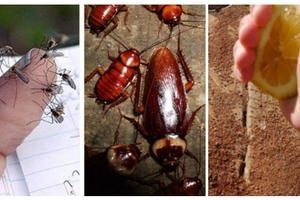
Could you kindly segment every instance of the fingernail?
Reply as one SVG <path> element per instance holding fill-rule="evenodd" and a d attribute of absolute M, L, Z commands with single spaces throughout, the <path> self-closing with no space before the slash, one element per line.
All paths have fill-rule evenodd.
<path fill-rule="evenodd" d="M 31 63 L 31 53 L 33 50 L 32 48 L 30 51 L 26 53 L 20 61 L 19 64 L 19 68 L 20 70 L 24 68 Z"/>

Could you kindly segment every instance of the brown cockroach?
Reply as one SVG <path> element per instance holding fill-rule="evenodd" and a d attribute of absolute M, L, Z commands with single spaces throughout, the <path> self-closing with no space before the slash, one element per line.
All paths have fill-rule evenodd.
<path fill-rule="evenodd" d="M 189 114 L 187 99 L 187 92 L 194 86 L 194 79 L 185 61 L 180 48 L 180 37 L 178 37 L 178 56 L 188 81 L 185 85 L 183 84 L 177 60 L 172 53 L 167 47 L 162 47 L 158 48 L 153 52 L 148 65 L 148 69 L 146 74 L 144 88 L 142 106 L 139 106 L 141 77 L 138 73 L 137 90 L 135 94 L 135 112 L 138 114 L 143 114 L 142 125 L 138 123 L 135 119 L 125 116 L 125 119 L 129 120 L 143 136 L 147 139 L 151 146 L 152 151 L 149 153 L 161 164 L 165 170 L 170 171 L 174 170 L 179 164 L 179 160 L 184 153 L 185 153 L 193 158 L 199 163 L 198 159 L 187 149 L 187 143 L 185 138 L 191 126 L 196 114 L 204 105 L 201 106 L 194 111 L 190 117 Z"/>
<path fill-rule="evenodd" d="M 181 5 L 143 5 L 146 9 L 157 14 L 158 17 L 161 22 L 158 32 L 158 37 L 163 24 L 167 24 L 171 30 L 171 33 L 173 28 L 173 27 L 179 24 L 183 24 L 181 18 L 182 13 L 193 16 L 206 17 L 203 15 L 199 15 L 195 13 L 188 12 L 183 9 Z"/>
<path fill-rule="evenodd" d="M 198 178 L 200 171 L 199 169 L 199 173 L 194 177 L 188 177 L 186 176 L 185 167 L 185 160 L 184 160 L 182 169 L 183 173 L 181 177 L 181 178 L 178 179 L 170 174 L 166 172 L 166 176 L 172 181 L 167 185 L 165 185 L 165 182 L 158 180 L 154 180 L 150 181 L 150 184 L 158 184 L 159 186 L 159 190 L 152 195 L 157 196 L 197 196 L 199 195 L 204 196 L 205 194 L 204 186 L 201 180 Z"/>
<path fill-rule="evenodd" d="M 138 147 L 134 144 L 126 145 L 122 144 L 118 144 L 119 128 L 122 118 L 122 114 L 115 134 L 113 145 L 107 148 L 104 152 L 96 154 L 93 153 L 92 149 L 85 145 L 85 153 L 87 158 L 85 164 L 85 195 L 114 195 L 122 193 L 124 191 L 116 191 L 118 187 L 117 186 L 124 184 L 126 187 L 126 180 L 130 179 L 135 180 L 135 178 L 133 175 L 139 161 L 141 153 Z M 118 189 L 124 189 L 123 187 Z M 95 191 L 95 187 L 97 188 Z"/>
<path fill-rule="evenodd" d="M 115 134 L 113 145 L 106 149 L 106 152 L 105 152 L 107 160 L 108 167 L 115 173 L 121 176 L 131 176 L 135 170 L 139 161 L 141 153 L 138 147 L 134 144 L 126 145 L 122 144 L 118 144 L 118 138 L 119 132 L 118 130 L 120 126 L 122 118 L 122 114 L 119 108 L 120 118 L 119 123 L 116 131 Z M 135 138 L 135 142 L 136 144 L 136 140 Z"/>
<path fill-rule="evenodd" d="M 126 22 L 128 14 L 128 7 L 124 5 L 95 5 L 93 6 L 89 6 L 93 8 L 92 9 L 88 17 L 88 28 L 90 29 L 90 33 L 100 35 L 98 34 L 105 30 L 108 25 L 109 25 L 112 21 L 114 25 L 105 32 L 100 41 L 98 47 L 97 45 L 96 50 L 99 48 L 101 43 L 104 38 L 108 35 L 118 26 L 119 20 L 117 16 L 116 16 L 119 12 L 123 11 L 127 11 L 126 12 L 124 20 L 125 27 L 130 31 L 130 30 L 127 26 Z M 85 13 L 87 16 L 88 12 L 88 10 L 87 12 L 88 7 L 86 7 Z"/>

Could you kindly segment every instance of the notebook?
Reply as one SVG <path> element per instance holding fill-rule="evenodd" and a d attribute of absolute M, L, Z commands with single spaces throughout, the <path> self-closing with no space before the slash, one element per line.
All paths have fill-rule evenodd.
<path fill-rule="evenodd" d="M 80 56 L 79 46 L 60 49 L 56 50 L 62 52 L 65 56 L 55 58 L 56 65 L 62 69 L 66 68 L 70 73 L 77 87 L 76 91 L 67 85 L 63 86 L 64 93 L 59 96 L 64 104 L 64 119 L 62 123 L 52 123 L 50 116 L 44 115 L 39 125 L 23 142 L 12 155 L 8 156 L 7 161 L 7 165 L 4 174 L 0 179 L 0 195 L 11 196 L 55 196 L 80 195 L 80 132 L 80 122 L 79 87 L 80 83 L 79 74 L 79 54 Z"/>

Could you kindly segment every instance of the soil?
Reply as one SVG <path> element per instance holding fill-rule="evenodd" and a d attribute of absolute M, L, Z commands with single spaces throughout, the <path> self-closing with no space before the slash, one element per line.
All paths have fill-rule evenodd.
<path fill-rule="evenodd" d="M 130 32 L 125 28 L 124 21 L 125 12 L 120 12 L 117 16 L 120 22 L 117 28 L 108 36 L 103 41 L 97 51 L 94 50 L 98 46 L 103 33 L 98 36 L 90 34 L 89 29 L 85 29 L 85 76 L 91 73 L 97 66 L 101 66 L 105 71 L 112 61 L 108 57 L 108 49 L 110 55 L 117 57 L 119 47 L 122 52 L 124 48 L 110 36 L 112 36 L 116 38 L 127 46 L 133 47 L 140 51 L 154 42 L 168 37 L 170 33 L 170 29 L 164 23 L 158 37 L 158 33 L 160 22 L 156 14 L 148 11 L 140 5 L 130 5 L 127 23 Z M 181 20 L 187 20 L 183 23 L 191 24 L 199 27 L 188 30 L 190 27 L 181 25 L 179 26 L 182 33 L 180 36 L 180 46 L 193 76 L 195 80 L 195 84 L 191 90 L 187 95 L 189 107 L 191 112 L 195 110 L 205 103 L 205 41 L 205 5 L 190 6 L 182 6 L 188 11 L 203 15 L 203 17 L 190 16 L 183 14 Z M 85 84 L 85 144 L 91 148 L 94 153 L 103 153 L 107 147 L 113 144 L 115 135 L 120 117 L 119 108 L 122 114 L 135 119 L 141 121 L 141 117 L 134 116 L 133 109 L 134 95 L 130 98 L 111 109 L 103 116 L 103 110 L 101 105 L 97 105 L 94 98 L 88 98 L 88 94 L 93 93 L 93 90 L 99 76 L 97 75 Z M 180 164 L 184 164 L 184 157 L 186 157 L 185 165 L 186 167 L 185 172 L 187 176 L 199 178 L 205 187 L 206 183 L 205 164 L 206 158 L 205 147 L 205 109 L 201 109 L 197 114 L 189 131 L 186 136 L 189 150 L 198 158 L 201 166 L 193 159 L 188 156 L 183 156 Z M 159 189 L 158 184 L 150 186 L 144 185 L 132 180 L 113 176 L 105 179 L 106 175 L 99 169 L 97 176 L 99 175 L 99 179 L 94 182 L 85 182 L 86 192 L 89 188 L 89 194 L 98 195 L 151 195 Z M 119 129 L 118 143 L 127 145 L 138 143 L 138 148 L 142 151 L 142 156 L 149 152 L 149 144 L 128 120 L 122 119 Z M 152 156 L 138 163 L 135 175 L 138 179 L 148 180 L 152 179 L 162 181 L 167 186 L 171 181 L 165 174 L 159 175 L 162 166 L 154 160 Z M 175 35 L 166 41 L 145 52 L 141 57 L 144 63 L 149 59 L 154 48 L 166 45 L 173 52 L 176 57 L 178 36 Z M 133 84 L 126 90 L 130 93 L 135 88 Z M 178 33 L 178 25 L 173 29 L 173 33 Z M 179 174 L 173 176 L 180 177 L 183 171 L 179 169 Z M 182 79 L 184 83 L 188 82 L 182 73 Z M 140 69 L 145 73 L 145 66 L 141 65 Z M 96 184 L 103 186 L 95 189 Z M 107 188 L 106 185 L 111 185 L 111 188 Z M 112 180 L 119 180 L 117 183 Z"/>
<path fill-rule="evenodd" d="M 278 102 L 267 95 L 260 92 L 251 83 L 245 84 L 240 83 L 235 80 L 232 73 L 233 61 L 232 50 L 234 44 L 238 37 L 238 29 L 241 18 L 245 15 L 249 13 L 249 6 L 239 5 L 234 5 L 222 9 L 218 12 L 209 12 L 209 18 L 209 95 L 209 124 L 208 131 L 209 135 L 208 148 L 209 172 L 208 176 L 209 194 L 214 196 L 223 195 L 229 196 L 234 195 L 300 195 L 300 187 L 299 183 L 300 173 L 300 134 L 292 127 L 288 123 L 282 115 L 278 106 Z"/>

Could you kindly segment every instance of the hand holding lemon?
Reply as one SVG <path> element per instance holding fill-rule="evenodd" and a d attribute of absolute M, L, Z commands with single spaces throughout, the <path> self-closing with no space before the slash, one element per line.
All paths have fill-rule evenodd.
<path fill-rule="evenodd" d="M 233 49 L 234 60 L 235 64 L 234 69 L 234 73 L 237 79 L 243 82 L 251 81 L 261 90 L 278 99 L 283 114 L 292 125 L 300 132 L 300 60 L 299 54 L 300 44 L 300 7 L 296 6 L 280 6 L 260 5 L 250 7 L 250 14 L 245 16 L 241 21 L 239 32 L 239 37 Z"/>

